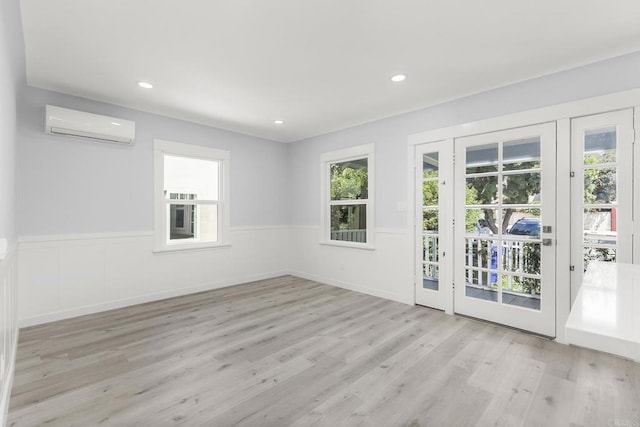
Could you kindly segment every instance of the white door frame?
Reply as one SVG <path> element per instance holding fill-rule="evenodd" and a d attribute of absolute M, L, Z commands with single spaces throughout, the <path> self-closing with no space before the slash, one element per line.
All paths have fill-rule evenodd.
<path fill-rule="evenodd" d="M 413 146 L 427 143 L 541 123 L 553 121 L 557 122 L 557 154 L 559 159 L 569 159 L 571 138 L 570 119 L 578 117 L 626 108 L 635 107 L 636 124 L 640 122 L 640 89 L 625 91 L 551 106 L 478 121 L 466 123 L 409 135 L 408 140 L 409 149 L 408 154 L 408 210 L 407 219 L 411 230 L 416 230 L 415 199 L 415 150 Z M 565 326 L 570 310 L 571 298 L 570 251 L 570 215 L 557 215 L 556 252 L 557 259 L 556 273 L 556 341 L 565 342 Z M 557 179 L 556 212 L 570 212 L 570 192 L 568 179 Z M 569 161 L 558 161 L 557 170 L 558 177 L 569 176 L 570 168 Z M 635 211 L 640 213 L 640 186 L 635 186 Z M 635 230 L 634 248 L 640 248 L 640 234 Z M 411 267 L 412 286 L 415 290 L 415 263 Z M 640 263 L 640 251 L 635 251 L 634 262 Z M 640 139 L 640 126 L 635 125 L 636 140 Z M 445 307 L 445 312 L 453 314 L 453 298 L 450 307 Z M 640 161 L 640 150 L 635 150 L 636 161 Z M 639 221 L 635 221 L 634 227 L 640 227 Z M 414 231 L 413 240 L 418 235 Z"/>

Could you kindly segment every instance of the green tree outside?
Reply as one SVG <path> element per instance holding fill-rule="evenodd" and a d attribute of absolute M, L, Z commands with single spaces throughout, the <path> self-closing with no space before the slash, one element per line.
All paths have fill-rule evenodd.
<path fill-rule="evenodd" d="M 359 200 L 368 198 L 368 169 L 365 162 L 363 167 L 354 166 L 349 162 L 335 163 L 330 165 L 330 194 L 331 200 Z M 354 230 L 366 228 L 366 215 L 364 211 L 364 205 L 349 205 L 331 206 L 331 230 Z"/>

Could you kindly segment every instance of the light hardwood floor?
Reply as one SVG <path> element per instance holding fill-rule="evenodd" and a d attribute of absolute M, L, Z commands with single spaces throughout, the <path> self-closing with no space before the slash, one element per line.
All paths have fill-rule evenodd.
<path fill-rule="evenodd" d="M 474 425 L 533 426 L 640 426 L 640 364 L 598 352 L 563 345 L 517 331 L 425 308 L 409 306 L 293 277 L 286 276 L 77 318 L 21 330 L 15 379 L 10 403 L 9 426 L 233 426 L 470 426 Z"/>

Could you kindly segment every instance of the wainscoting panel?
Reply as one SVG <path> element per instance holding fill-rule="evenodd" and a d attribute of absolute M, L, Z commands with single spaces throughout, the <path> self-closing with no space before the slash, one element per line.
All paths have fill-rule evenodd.
<path fill-rule="evenodd" d="M 232 227 L 229 247 L 178 252 L 153 253 L 153 235 L 149 233 L 35 237 L 21 239 L 20 246 L 19 275 L 20 279 L 19 296 L 20 303 L 18 317 L 20 326 L 23 327 L 145 302 L 273 277 L 287 273 L 288 228 L 284 227 Z"/>
<path fill-rule="evenodd" d="M 17 261 L 16 246 L 14 245 L 8 252 L 7 256 L 4 260 L 0 261 L 0 426 L 4 426 L 6 419 L 11 386 L 13 378 L 18 333 L 17 312 Z"/>
<path fill-rule="evenodd" d="M 22 239 L 20 243 L 19 272 L 19 326 L 23 327 L 180 295 L 289 274 L 352 290 L 409 304 L 414 304 L 412 273 L 412 244 L 409 234 L 403 230 L 376 230 L 375 250 L 366 250 L 319 244 L 319 227 L 240 227 L 231 229 L 231 247 L 181 252 L 153 253 L 153 237 L 151 233 L 37 237 Z"/>
<path fill-rule="evenodd" d="M 298 226 L 291 229 L 290 273 L 293 275 L 352 290 L 408 304 L 414 304 L 414 293 L 412 275 L 413 256 L 411 235 L 405 230 L 389 230 L 377 229 L 375 235 L 375 250 L 370 250 L 319 244 L 319 227 Z"/>

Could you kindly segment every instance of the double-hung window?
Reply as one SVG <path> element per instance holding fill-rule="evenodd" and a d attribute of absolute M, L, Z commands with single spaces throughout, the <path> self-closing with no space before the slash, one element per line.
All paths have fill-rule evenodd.
<path fill-rule="evenodd" d="M 230 155 L 228 151 L 205 147 L 160 140 L 154 140 L 155 193 L 155 250 L 160 251 L 201 248 L 224 245 L 228 220 L 228 183 Z"/>
<path fill-rule="evenodd" d="M 322 154 L 321 158 L 322 176 L 322 243 L 364 248 L 373 248 L 373 229 L 374 208 L 373 204 L 374 164 L 374 144 L 368 144 Z"/>

